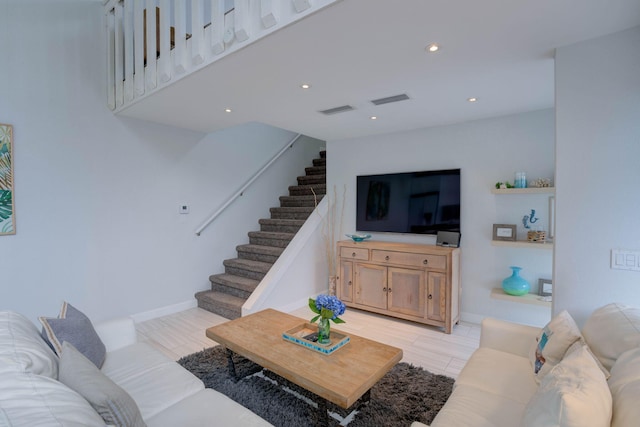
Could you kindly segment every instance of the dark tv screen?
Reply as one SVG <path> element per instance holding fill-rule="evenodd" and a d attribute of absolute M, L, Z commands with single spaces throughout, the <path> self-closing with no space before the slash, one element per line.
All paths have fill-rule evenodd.
<path fill-rule="evenodd" d="M 435 234 L 439 231 L 451 231 L 460 232 L 460 169 L 429 171 L 357 176 L 357 199 L 356 230 L 363 232 L 382 232 L 428 234 Z"/>

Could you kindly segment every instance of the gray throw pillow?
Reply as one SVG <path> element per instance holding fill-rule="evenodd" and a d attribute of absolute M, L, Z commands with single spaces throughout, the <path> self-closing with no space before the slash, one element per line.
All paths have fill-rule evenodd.
<path fill-rule="evenodd" d="M 137 405 L 131 396 L 99 370 L 91 361 L 84 356 L 67 341 L 62 344 L 62 352 L 59 364 L 59 381 L 83 396 L 100 415 L 106 424 L 118 427 L 146 427 L 141 414 Z"/>
<path fill-rule="evenodd" d="M 94 328 L 89 318 L 70 304 L 64 301 L 59 318 L 52 318 L 40 317 L 39 319 L 43 326 L 42 336 L 48 343 L 58 356 L 61 356 L 63 342 L 68 341 L 79 351 L 96 365 L 96 367 L 101 368 L 106 356 L 106 349 Z"/>

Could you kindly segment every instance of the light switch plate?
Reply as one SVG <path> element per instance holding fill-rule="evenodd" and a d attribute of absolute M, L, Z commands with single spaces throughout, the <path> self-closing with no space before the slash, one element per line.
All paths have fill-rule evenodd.
<path fill-rule="evenodd" d="M 640 271 L 640 251 L 629 250 L 623 249 L 611 249 L 611 269 L 628 270 L 636 271 Z"/>

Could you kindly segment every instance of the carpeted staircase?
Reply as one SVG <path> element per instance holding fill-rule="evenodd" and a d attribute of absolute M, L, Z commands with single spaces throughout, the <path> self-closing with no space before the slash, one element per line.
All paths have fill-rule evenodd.
<path fill-rule="evenodd" d="M 289 187 L 289 196 L 280 196 L 280 207 L 270 208 L 271 218 L 259 220 L 260 231 L 252 231 L 248 233 L 250 243 L 236 246 L 238 258 L 224 260 L 225 273 L 210 276 L 211 290 L 199 292 L 195 294 L 199 307 L 229 319 L 241 317 L 241 307 L 249 297 L 315 208 L 316 201 L 313 193 L 315 192 L 318 203 L 326 193 L 326 152 L 321 150 L 319 158 L 313 160 L 313 166 L 305 168 L 306 175 L 297 177 L 298 185 Z"/>

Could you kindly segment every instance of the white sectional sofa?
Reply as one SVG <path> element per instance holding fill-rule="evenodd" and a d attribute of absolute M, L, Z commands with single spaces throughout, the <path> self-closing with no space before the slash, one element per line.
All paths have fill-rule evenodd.
<path fill-rule="evenodd" d="M 137 342 L 134 324 L 131 319 L 120 319 L 96 325 L 95 330 L 106 348 L 106 356 L 99 371 L 127 393 L 135 401 L 142 419 L 134 425 L 154 427 L 263 426 L 271 425 L 252 412 L 212 389 L 205 389 L 202 382 L 175 362 L 145 343 Z M 83 396 L 58 380 L 58 375 L 69 369 L 62 366 L 64 354 L 59 358 L 46 343 L 33 323 L 21 315 L 14 312 L 0 312 L 0 426 L 84 426 L 106 426 L 103 418 Z M 77 377 L 73 371 L 66 376 L 75 379 L 86 377 Z M 75 361 L 70 366 L 75 369 Z"/>
<path fill-rule="evenodd" d="M 515 427 L 519 426 L 606 427 L 631 427 L 640 425 L 640 310 L 619 304 L 609 304 L 595 311 L 586 322 L 581 332 L 566 312 L 561 313 L 543 329 L 487 318 L 482 323 L 480 346 L 474 353 L 457 378 L 452 395 L 433 421 L 430 427 Z M 545 362 L 536 375 L 534 362 L 538 359 Z M 411 427 L 427 427 L 422 423 L 414 422 Z M 541 341 L 547 345 L 536 353 Z"/>

